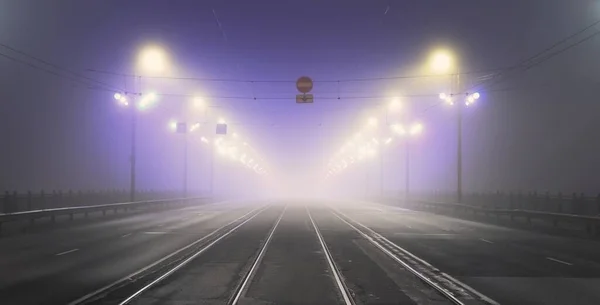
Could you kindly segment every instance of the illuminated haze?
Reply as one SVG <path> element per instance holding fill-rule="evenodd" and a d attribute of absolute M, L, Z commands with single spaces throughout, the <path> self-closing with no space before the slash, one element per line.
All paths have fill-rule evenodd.
<path fill-rule="evenodd" d="M 600 10 L 594 1 L 524 1 L 485 3 L 481 1 L 435 1 L 426 5 L 418 1 L 393 3 L 387 13 L 385 4 L 368 1 L 320 1 L 291 3 L 238 1 L 234 3 L 183 1 L 174 6 L 164 1 L 0 1 L 0 40 L 56 64 L 127 91 L 157 92 L 157 102 L 138 114 L 138 185 L 139 189 L 181 190 L 183 175 L 183 136 L 172 132 L 168 122 L 178 120 L 203 123 L 189 138 L 189 192 L 205 193 L 210 188 L 210 148 L 215 146 L 215 123 L 225 117 L 229 131 L 225 138 L 231 140 L 235 131 L 242 139 L 236 144 L 239 149 L 249 142 L 267 174 L 261 175 L 242 163 L 240 154 L 215 151 L 214 182 L 216 195 L 248 197 L 271 196 L 283 197 L 348 196 L 402 193 L 404 189 L 404 136 L 394 132 L 392 125 L 422 123 L 422 132 L 411 140 L 411 185 L 413 191 L 454 190 L 456 170 L 456 130 L 455 111 L 438 98 L 438 93 L 452 89 L 447 76 L 361 81 L 346 80 L 423 74 L 430 51 L 443 46 L 454 51 L 461 71 L 483 71 L 462 77 L 463 91 L 497 68 L 511 66 L 595 19 Z M 517 190 L 598 192 L 594 174 L 600 170 L 598 140 L 588 132 L 600 128 L 593 72 L 600 68 L 595 56 L 599 41 L 595 40 L 481 93 L 481 98 L 464 112 L 464 167 L 465 191 Z M 0 102 L 2 147 L 0 190 L 78 189 L 127 189 L 129 177 L 130 126 L 128 112 L 113 99 L 114 92 L 39 71 L 2 57 L 0 61 Z M 224 79 L 231 81 L 182 80 L 143 77 L 136 81 L 133 77 L 89 71 L 93 70 L 133 74 L 139 49 L 150 43 L 166 50 L 171 64 L 166 76 Z M 370 116 L 378 121 L 362 144 L 377 138 L 376 152 L 328 177 L 329 163 L 340 161 L 340 149 L 367 127 Z M 295 104 L 295 80 L 304 74 L 314 79 L 315 104 Z M 395 96 L 402 106 L 392 114 L 384 114 Z M 207 102 L 201 110 L 188 106 L 199 96 Z M 215 23 L 213 9 L 218 13 L 222 30 Z"/>

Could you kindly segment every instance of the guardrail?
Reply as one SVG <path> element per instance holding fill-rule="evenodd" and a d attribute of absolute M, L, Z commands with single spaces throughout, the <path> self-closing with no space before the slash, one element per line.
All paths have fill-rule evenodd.
<path fill-rule="evenodd" d="M 0 197 L 0 213 L 12 213 L 37 210 L 82 206 L 98 205 L 129 201 L 130 195 L 129 191 L 125 190 L 78 191 L 58 191 L 54 190 L 49 192 L 44 190 L 37 192 L 5 192 Z M 164 191 L 140 190 L 135 193 L 135 201 L 144 201 L 173 198 L 181 195 L 181 192 L 173 191 Z"/>
<path fill-rule="evenodd" d="M 84 214 L 86 218 L 89 213 L 97 212 L 101 212 L 106 216 L 106 212 L 111 210 L 117 213 L 119 209 L 126 211 L 133 209 L 154 207 L 161 206 L 165 207 L 170 204 L 182 204 L 182 203 L 196 200 L 207 199 L 206 197 L 194 197 L 190 198 L 177 198 L 153 200 L 131 202 L 115 203 L 95 205 L 56 208 L 10 213 L 4 214 L 0 214 L 0 233 L 2 229 L 2 224 L 7 222 L 27 220 L 32 224 L 38 219 L 48 217 L 53 223 L 58 216 L 69 216 L 70 220 L 73 220 L 75 214 Z"/>
<path fill-rule="evenodd" d="M 480 214 L 488 216 L 508 216 L 511 221 L 520 218 L 525 219 L 527 223 L 531 225 L 533 220 L 537 219 L 541 220 L 550 221 L 556 227 L 560 223 L 569 223 L 583 226 L 587 232 L 595 236 L 600 236 L 600 217 L 550 212 L 546 212 L 516 209 L 501 209 L 487 208 L 465 204 L 424 201 L 416 200 L 413 206 L 432 210 L 438 212 L 441 210 L 451 210 L 455 212 L 462 212 L 476 214 Z"/>
<path fill-rule="evenodd" d="M 485 208 L 517 210 L 524 210 L 568 214 L 592 216 L 600 215 L 600 194 L 592 196 L 581 193 L 573 193 L 567 194 L 560 192 L 555 193 L 545 192 L 506 192 L 497 191 L 493 192 L 464 193 L 460 203 Z M 435 202 L 456 202 L 456 193 L 432 192 L 425 193 L 414 193 L 411 197 L 415 199 L 420 199 Z"/>

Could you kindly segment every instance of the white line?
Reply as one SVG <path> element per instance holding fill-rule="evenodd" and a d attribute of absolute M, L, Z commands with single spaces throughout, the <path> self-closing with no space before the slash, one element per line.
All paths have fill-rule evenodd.
<path fill-rule="evenodd" d="M 78 251 L 80 249 L 75 248 L 77 249 L 74 249 L 63 252 L 55 254 L 55 256 L 60 256 L 74 252 Z"/>
<path fill-rule="evenodd" d="M 132 233 L 128 233 L 123 235 L 122 234 L 121 238 L 124 238 L 129 236 L 133 234 Z"/>
<path fill-rule="evenodd" d="M 198 256 L 203 253 L 221 240 L 229 235 L 243 225 L 261 213 L 260 212 L 253 215 L 225 233 L 195 253 L 190 257 L 186 259 L 150 283 L 140 289 L 123 301 L 118 304 L 123 305 L 127 304 L 147 290 L 163 280 L 187 264 Z"/>
<path fill-rule="evenodd" d="M 397 235 L 417 236 L 455 236 L 458 234 L 446 233 L 420 233 L 402 232 L 397 232 L 392 234 Z"/>
<path fill-rule="evenodd" d="M 161 234 L 167 234 L 167 232 L 157 231 L 149 231 L 147 232 L 143 232 L 143 234 L 150 234 L 154 235 Z"/>
<path fill-rule="evenodd" d="M 331 255 L 312 217 L 307 206 L 306 209 L 307 213 L 315 231 L 319 241 L 327 259 L 330 268 L 334 276 L 337 285 L 341 293 L 344 300 L 345 304 L 349 305 L 353 304 L 349 297 L 345 287 L 341 280 L 339 273 L 333 262 Z"/>
<path fill-rule="evenodd" d="M 349 217 L 340 211 L 336 211 L 334 215 L 347 224 L 368 240 L 393 259 L 402 265 L 414 274 L 451 299 L 458 304 L 463 304 L 460 300 L 456 299 L 453 294 L 437 284 L 413 268 L 379 243 L 372 238 L 338 215 L 338 213 L 351 220 L 366 230 L 371 232 L 384 241 L 392 246 L 396 249 L 427 266 L 435 271 L 439 271 L 440 270 L 418 257 L 385 238 L 376 232 L 357 221 Z M 445 273 L 441 272 L 441 274 L 449 280 L 469 291 L 488 303 L 495 305 L 499 305 L 499 303 L 477 291 L 466 284 Z"/>
<path fill-rule="evenodd" d="M 245 292 L 246 286 L 249 282 L 255 270 L 258 266 L 261 261 L 273 235 L 281 220 L 284 214 L 287 209 L 287 204 L 283 211 L 273 227 L 266 240 L 256 259 L 241 285 L 238 290 L 231 304 L 234 305 L 238 302 L 241 297 Z"/>
<path fill-rule="evenodd" d="M 244 218 L 258 210 L 263 210 L 267 207 L 263 206 L 252 210 L 240 217 L 220 227 L 208 234 L 199 239 L 160 259 L 151 264 L 136 271 L 116 281 L 101 288 L 81 297 L 67 304 L 72 305 L 80 304 L 85 301 L 123 282 L 128 281 L 132 278 L 161 263 L 179 253 L 188 249 L 210 237 L 215 234 L 219 231 L 228 226 Z"/>
<path fill-rule="evenodd" d="M 546 259 L 556 262 L 567 265 L 571 266 L 574 264 L 567 262 L 557 259 L 550 257 L 546 257 Z"/>
<path fill-rule="evenodd" d="M 479 240 L 490 244 L 494 244 L 495 243 L 491 241 L 486 239 L 480 238 Z"/>

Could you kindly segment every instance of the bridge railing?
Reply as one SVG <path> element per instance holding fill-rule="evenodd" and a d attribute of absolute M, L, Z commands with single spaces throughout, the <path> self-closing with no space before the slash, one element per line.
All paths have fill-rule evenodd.
<path fill-rule="evenodd" d="M 557 193 L 519 192 L 503 192 L 498 191 L 489 193 L 471 193 L 463 195 L 463 199 L 461 203 L 477 207 L 491 209 L 513 209 L 544 212 L 569 214 L 574 215 L 591 216 L 600 215 L 600 194 L 595 196 L 587 196 L 583 194 L 572 193 L 570 194 Z M 443 203 L 457 203 L 455 194 L 437 192 L 437 193 L 420 194 L 410 198 L 428 201 Z"/>
<path fill-rule="evenodd" d="M 520 220 L 532 225 L 538 221 L 557 227 L 564 224 L 578 229 L 583 229 L 587 232 L 596 236 L 600 235 L 600 195 L 593 197 L 572 193 L 569 197 L 560 193 L 554 194 L 546 193 L 540 194 L 536 192 L 522 193 L 524 192 L 506 193 L 498 191 L 491 193 L 478 193 L 464 194 L 462 202 L 457 203 L 455 194 L 438 192 L 430 193 L 413 194 L 407 202 L 403 196 L 388 196 L 377 200 L 381 202 L 393 205 L 402 204 L 410 208 L 455 215 L 462 214 L 480 215 L 515 221 Z"/>
<path fill-rule="evenodd" d="M 127 202 L 99 204 L 52 208 L 0 214 L 0 232 L 3 223 L 15 221 L 28 221 L 32 224 L 36 219 L 47 218 L 54 222 L 57 217 L 62 216 L 68 216 L 72 221 L 75 214 L 83 214 L 86 218 L 90 213 L 101 212 L 104 216 L 109 211 L 116 213 L 120 210 L 125 211 L 144 208 L 165 207 L 181 204 L 190 203 L 208 198 L 204 197 L 190 197 L 188 198 L 175 198 Z"/>
<path fill-rule="evenodd" d="M 42 191 L 38 192 L 28 192 L 24 193 L 12 192 L 5 192 L 0 198 L 0 214 L 5 214 L 29 211 L 70 207 L 99 205 L 129 201 L 130 192 L 123 190 L 89 191 Z M 179 192 L 140 191 L 135 194 L 136 201 L 153 200 L 172 198 L 180 196 Z"/>

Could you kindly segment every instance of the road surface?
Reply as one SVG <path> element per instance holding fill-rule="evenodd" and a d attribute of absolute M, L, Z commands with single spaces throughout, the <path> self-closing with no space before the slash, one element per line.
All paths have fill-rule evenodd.
<path fill-rule="evenodd" d="M 600 244 L 596 241 L 552 236 L 364 202 L 296 201 L 222 203 L 132 216 L 88 225 L 0 238 L 0 298 L 2 304 L 68 304 L 72 302 L 94 304 L 118 304 L 124 301 L 134 304 L 456 304 L 600 304 L 600 293 L 596 288 L 600 283 Z"/>

